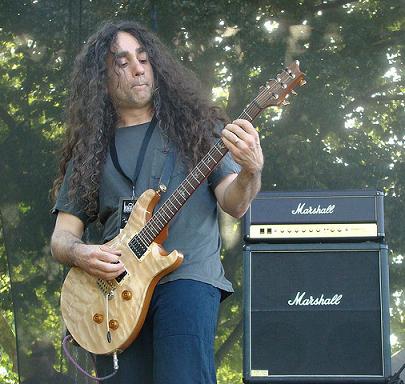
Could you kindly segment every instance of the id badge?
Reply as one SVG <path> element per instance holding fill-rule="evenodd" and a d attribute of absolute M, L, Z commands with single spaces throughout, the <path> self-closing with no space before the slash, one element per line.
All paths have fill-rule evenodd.
<path fill-rule="evenodd" d="M 119 227 L 121 231 L 124 228 L 128 221 L 131 213 L 134 207 L 137 200 L 134 198 L 126 198 L 122 197 L 120 198 L 119 207 Z"/>

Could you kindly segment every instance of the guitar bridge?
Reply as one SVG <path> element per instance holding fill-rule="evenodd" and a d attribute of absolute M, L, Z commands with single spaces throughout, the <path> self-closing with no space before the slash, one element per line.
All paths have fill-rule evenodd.
<path fill-rule="evenodd" d="M 117 288 L 118 284 L 115 280 L 108 281 L 101 279 L 97 279 L 97 284 L 100 290 L 103 294 L 103 295 L 108 297 L 110 299 L 112 298 L 114 294 L 114 290 Z"/>

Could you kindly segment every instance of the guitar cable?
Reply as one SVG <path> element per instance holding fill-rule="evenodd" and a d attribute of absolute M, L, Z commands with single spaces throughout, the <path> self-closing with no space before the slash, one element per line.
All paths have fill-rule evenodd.
<path fill-rule="evenodd" d="M 400 377 L 401 372 L 405 369 L 405 362 L 398 371 L 393 375 L 388 378 L 388 384 L 404 384 L 403 380 Z"/>
<path fill-rule="evenodd" d="M 78 364 L 70 353 L 68 349 L 67 344 L 69 342 L 73 343 L 74 341 L 73 336 L 69 334 L 64 337 L 62 344 L 64 352 L 69 361 L 76 367 L 76 369 L 87 377 L 91 379 L 96 381 L 98 384 L 101 380 L 102 381 L 106 380 L 112 377 L 117 373 L 119 368 L 117 352 L 113 352 L 113 372 L 110 374 L 106 376 L 102 377 L 93 376 L 93 375 L 89 373 Z M 93 362 L 95 362 L 93 354 L 90 355 L 93 357 Z"/>

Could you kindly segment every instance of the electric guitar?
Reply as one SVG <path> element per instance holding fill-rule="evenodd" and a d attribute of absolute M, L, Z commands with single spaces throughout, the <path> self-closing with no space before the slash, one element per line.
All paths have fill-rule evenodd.
<path fill-rule="evenodd" d="M 138 199 L 126 225 L 120 233 L 105 245 L 121 251 L 120 259 L 124 264 L 126 271 L 113 280 L 109 281 L 94 277 L 74 266 L 70 269 L 63 284 L 61 294 L 61 309 L 63 318 L 69 331 L 77 343 L 87 351 L 97 354 L 109 354 L 125 350 L 137 337 L 145 320 L 154 289 L 161 278 L 179 267 L 183 260 L 183 255 L 176 250 L 169 253 L 161 246 L 168 235 L 168 224 L 194 192 L 204 181 L 228 151 L 221 138 L 216 143 L 158 210 L 152 213 L 160 198 L 160 191 L 147 190 Z M 255 98 L 243 111 L 239 117 L 252 122 L 266 107 L 287 104 L 285 99 L 296 86 L 305 84 L 304 75 L 300 70 L 298 61 L 295 61 L 260 89 L 259 93 Z"/>

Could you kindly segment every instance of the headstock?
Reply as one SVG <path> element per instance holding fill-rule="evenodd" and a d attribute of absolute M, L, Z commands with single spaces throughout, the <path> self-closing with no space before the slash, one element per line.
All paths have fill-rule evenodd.
<path fill-rule="evenodd" d="M 304 78 L 304 73 L 299 70 L 299 61 L 297 59 L 275 77 L 277 79 L 272 79 L 267 82 L 265 86 L 260 87 L 260 91 L 255 100 L 255 104 L 261 108 L 259 109 L 264 109 L 270 106 L 276 106 L 290 104 L 285 99 L 290 93 L 297 94 L 294 90 L 297 86 L 303 86 L 306 82 Z"/>

